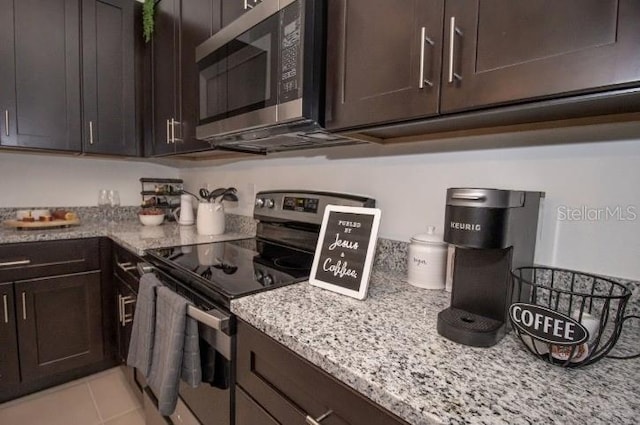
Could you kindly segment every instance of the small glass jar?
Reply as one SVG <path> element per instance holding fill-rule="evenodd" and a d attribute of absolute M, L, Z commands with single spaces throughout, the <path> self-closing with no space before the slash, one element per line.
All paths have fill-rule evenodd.
<path fill-rule="evenodd" d="M 426 234 L 415 235 L 410 241 L 408 256 L 408 283 L 414 286 L 429 289 L 436 289 L 440 290 L 445 288 L 445 282 L 447 259 L 447 251 L 448 245 L 444 243 L 441 236 L 435 233 L 435 226 L 429 226 Z"/>

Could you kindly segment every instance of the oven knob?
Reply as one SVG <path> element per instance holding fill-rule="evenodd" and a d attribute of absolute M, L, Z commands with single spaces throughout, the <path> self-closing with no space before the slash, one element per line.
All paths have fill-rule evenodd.
<path fill-rule="evenodd" d="M 274 208 L 275 204 L 274 200 L 272 199 L 268 199 L 264 200 L 264 206 L 267 208 Z"/>
<path fill-rule="evenodd" d="M 256 270 L 255 273 L 255 278 L 258 282 L 262 283 L 263 278 L 263 274 L 262 271 L 258 270 Z"/>
<path fill-rule="evenodd" d="M 264 199 L 260 198 L 256 198 L 255 205 L 256 207 L 261 208 L 263 207 L 265 203 Z"/>
<path fill-rule="evenodd" d="M 267 274 L 267 275 L 264 276 L 263 281 L 264 286 L 270 286 L 274 283 L 273 278 L 272 276 Z"/>

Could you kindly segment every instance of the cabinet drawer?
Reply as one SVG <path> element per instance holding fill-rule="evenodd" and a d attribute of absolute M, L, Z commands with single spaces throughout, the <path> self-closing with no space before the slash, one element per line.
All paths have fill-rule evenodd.
<path fill-rule="evenodd" d="M 114 243 L 114 261 L 113 263 L 114 273 L 126 283 L 137 293 L 139 286 L 139 274 L 137 270 L 137 264 L 142 261 L 142 259 L 126 249 Z"/>
<path fill-rule="evenodd" d="M 99 237 L 98 238 L 84 239 L 38 242 L 0 245 L 0 282 L 25 280 L 34 278 L 67 274 L 96 270 L 100 268 L 99 243 Z"/>
<path fill-rule="evenodd" d="M 307 414 L 316 419 L 329 411 L 333 412 L 322 421 L 322 425 L 398 425 L 407 424 L 348 387 L 261 332 L 239 320 L 238 325 L 237 352 L 237 383 L 277 421 L 284 424 L 305 423 Z"/>

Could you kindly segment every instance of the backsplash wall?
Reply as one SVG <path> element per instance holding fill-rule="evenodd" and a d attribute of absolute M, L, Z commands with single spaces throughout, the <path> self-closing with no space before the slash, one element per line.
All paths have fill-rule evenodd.
<path fill-rule="evenodd" d="M 0 152 L 0 208 L 5 207 L 65 206 L 69 207 L 97 205 L 98 191 L 103 188 L 119 190 L 122 206 L 136 206 L 141 204 L 139 177 L 157 177 L 176 178 L 179 171 L 175 168 L 155 164 L 126 160 L 117 160 L 82 157 L 70 157 Z"/>
<path fill-rule="evenodd" d="M 185 187 L 193 191 L 206 184 L 211 188 L 233 186 L 238 187 L 240 202 L 226 206 L 229 212 L 248 216 L 252 214 L 252 201 L 255 191 L 271 189 L 307 189 L 346 192 L 372 196 L 383 213 L 379 237 L 403 241 L 426 230 L 427 225 L 433 224 L 442 232 L 444 217 L 446 189 L 450 187 L 486 187 L 546 191 L 536 253 L 536 263 L 640 280 L 640 189 L 640 140 L 611 142 L 438 153 L 403 155 L 403 147 L 386 147 L 383 156 L 377 147 L 339 148 L 333 152 L 334 159 L 308 154 L 306 158 L 285 157 L 247 160 L 228 164 L 182 169 L 180 175 L 185 181 Z M 340 159 L 340 149 L 346 152 L 358 151 L 357 155 L 346 154 Z M 367 149 L 377 152 L 367 159 Z"/>

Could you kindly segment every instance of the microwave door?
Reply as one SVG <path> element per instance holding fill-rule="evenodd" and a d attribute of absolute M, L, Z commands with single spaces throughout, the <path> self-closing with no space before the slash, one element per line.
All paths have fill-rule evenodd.
<path fill-rule="evenodd" d="M 200 125 L 197 130 L 198 138 L 203 136 L 199 133 L 223 135 L 246 129 L 259 128 L 277 123 L 277 98 L 278 88 L 277 83 L 279 28 L 279 15 L 275 14 L 214 50 L 199 62 L 200 74 Z"/>

